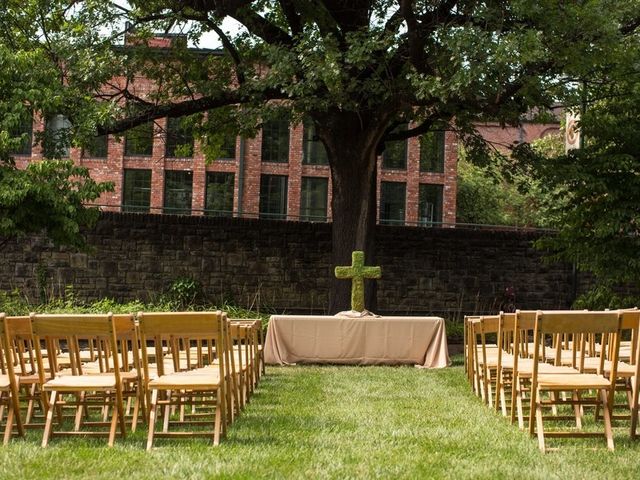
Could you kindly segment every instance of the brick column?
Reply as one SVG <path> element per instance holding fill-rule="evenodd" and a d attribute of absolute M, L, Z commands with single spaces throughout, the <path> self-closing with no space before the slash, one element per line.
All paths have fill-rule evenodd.
<path fill-rule="evenodd" d="M 289 163 L 288 176 L 287 219 L 292 220 L 298 220 L 300 215 L 302 171 L 303 141 L 303 126 L 300 122 L 299 124 L 290 126 Z"/>

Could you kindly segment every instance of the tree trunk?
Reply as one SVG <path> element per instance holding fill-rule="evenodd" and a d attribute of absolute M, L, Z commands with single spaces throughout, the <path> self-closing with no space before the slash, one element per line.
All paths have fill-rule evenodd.
<path fill-rule="evenodd" d="M 383 125 L 363 125 L 359 118 L 355 121 L 343 118 L 332 121 L 328 131 L 329 135 L 324 138 L 331 167 L 332 183 L 332 253 L 333 267 L 341 265 L 351 265 L 352 260 L 351 255 L 354 250 L 365 251 L 365 265 L 375 265 L 375 235 L 377 212 L 376 192 L 377 188 L 377 164 L 376 147 L 384 129 Z M 329 313 L 334 314 L 340 311 L 351 309 L 351 282 L 336 279 L 332 268 L 330 274 L 332 278 L 329 306 Z M 374 280 L 365 280 L 365 308 L 372 311 L 377 308 L 376 295 L 376 284 Z"/>

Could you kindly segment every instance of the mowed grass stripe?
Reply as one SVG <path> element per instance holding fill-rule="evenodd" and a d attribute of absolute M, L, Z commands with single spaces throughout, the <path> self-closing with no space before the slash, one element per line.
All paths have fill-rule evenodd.
<path fill-rule="evenodd" d="M 0 449 L 0 478 L 114 478 L 133 476 L 140 478 L 306 478 L 522 478 L 541 479 L 564 478 L 636 478 L 640 469 L 640 442 L 630 442 L 626 422 L 620 422 L 616 430 L 616 453 L 606 451 L 604 440 L 584 440 L 553 443 L 561 447 L 560 451 L 544 455 L 539 453 L 536 442 L 483 404 L 471 393 L 460 366 L 439 370 L 421 370 L 410 367 L 376 367 L 301 366 L 280 368 L 270 367 L 248 406 L 234 424 L 220 447 L 214 448 L 204 439 L 172 441 L 158 439 L 156 449 L 149 454 L 143 450 L 147 430 L 142 429 L 109 450 L 101 439 L 54 439 L 50 447 L 44 450 L 39 447 L 42 432 L 30 431 L 26 440 L 14 440 L 10 446 Z"/>

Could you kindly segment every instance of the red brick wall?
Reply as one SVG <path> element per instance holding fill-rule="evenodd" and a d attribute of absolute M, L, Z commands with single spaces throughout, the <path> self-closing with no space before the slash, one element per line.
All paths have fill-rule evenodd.
<path fill-rule="evenodd" d="M 260 131 L 255 138 L 244 139 L 245 147 L 242 205 L 239 205 L 240 185 L 240 146 L 242 139 L 236 139 L 236 160 L 216 160 L 207 166 L 203 154 L 196 141 L 193 158 L 165 158 L 165 139 L 166 119 L 158 119 L 154 127 L 154 141 L 151 156 L 124 156 L 125 140 L 109 136 L 107 158 L 85 158 L 79 148 L 71 148 L 70 158 L 89 169 L 92 177 L 97 181 L 107 181 L 115 183 L 115 191 L 103 194 L 98 202 L 105 210 L 118 211 L 122 203 L 124 169 L 148 169 L 152 171 L 150 213 L 162 213 L 164 198 L 164 178 L 166 170 L 188 170 L 193 172 L 192 201 L 192 215 L 202 215 L 205 205 L 207 172 L 229 172 L 235 175 L 234 200 L 234 211 L 241 212 L 241 216 L 257 217 L 259 213 L 260 179 L 262 174 L 288 176 L 288 193 L 287 216 L 288 220 L 298 220 L 300 212 L 302 177 L 323 177 L 329 179 L 327 213 L 331 219 L 331 184 L 329 167 L 321 165 L 303 165 L 303 124 L 292 125 L 290 129 L 290 141 L 289 162 L 285 164 L 262 162 L 261 157 L 262 136 Z M 449 224 L 455 222 L 457 139 L 453 133 L 447 132 L 445 143 L 445 173 L 425 173 L 419 171 L 419 142 L 417 138 L 408 139 L 407 170 L 383 170 L 380 158 L 378 181 L 396 181 L 406 183 L 407 195 L 406 222 L 414 225 L 418 219 L 418 196 L 420 183 L 433 183 L 443 185 L 443 221 Z M 34 146 L 31 157 L 18 157 L 18 166 L 25 167 L 28 161 L 42 158 L 40 147 Z M 138 80 L 138 93 L 147 92 L 150 87 Z M 34 123 L 34 130 L 44 130 L 44 123 L 37 119 Z"/>

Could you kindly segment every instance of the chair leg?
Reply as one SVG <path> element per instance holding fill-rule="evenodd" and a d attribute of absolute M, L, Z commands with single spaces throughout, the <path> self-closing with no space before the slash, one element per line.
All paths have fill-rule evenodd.
<path fill-rule="evenodd" d="M 24 425 L 21 416 L 20 407 L 20 403 L 17 392 L 16 390 L 16 395 L 12 395 L 11 402 L 11 407 L 14 413 L 16 427 L 20 436 L 23 437 L 25 436 Z"/>
<path fill-rule="evenodd" d="M 33 415 L 35 399 L 36 388 L 36 384 L 35 383 L 28 389 L 29 391 L 29 400 L 27 404 L 27 410 L 25 419 L 25 423 L 27 424 L 31 423 Z"/>
<path fill-rule="evenodd" d="M 133 399 L 134 402 L 132 419 L 131 430 L 132 434 L 136 432 L 139 415 L 140 413 L 140 404 L 142 396 L 139 391 L 139 387 L 137 385 L 136 390 L 136 394 L 135 399 Z M 132 397 L 128 397 L 131 399 Z"/>
<path fill-rule="evenodd" d="M 582 429 L 582 417 L 581 419 L 582 414 L 581 409 L 581 405 L 575 402 L 574 407 L 574 411 L 576 423 L 576 428 L 578 429 Z M 574 390 L 572 394 L 572 399 L 576 402 L 580 401 L 580 396 L 579 392 Z"/>
<path fill-rule="evenodd" d="M 614 449 L 614 444 L 612 431 L 611 416 L 611 406 L 609 403 L 609 391 L 602 389 L 601 393 L 603 408 L 603 413 L 605 428 L 605 435 L 607 442 L 607 446 L 608 450 L 613 451 Z"/>
<path fill-rule="evenodd" d="M 168 404 L 164 406 L 164 409 L 163 432 L 167 434 L 169 427 L 170 416 L 174 407 L 173 405 L 169 404 Z M 167 400 L 171 401 L 172 391 L 167 391 L 166 396 L 167 396 Z"/>
<path fill-rule="evenodd" d="M 78 404 L 76 412 L 74 428 L 74 431 L 79 431 L 81 426 L 84 407 L 83 403 L 85 400 L 85 392 L 81 392 L 78 397 Z"/>
<path fill-rule="evenodd" d="M 215 417 L 214 426 L 214 437 L 213 442 L 214 446 L 218 446 L 220 442 L 220 435 L 222 427 L 222 415 L 223 403 L 225 400 L 221 398 L 221 391 L 217 389 L 216 396 L 217 400 L 216 405 Z"/>
<path fill-rule="evenodd" d="M 518 390 L 518 380 L 514 375 L 512 379 L 511 399 L 510 404 L 511 411 L 510 412 L 510 418 L 511 424 L 514 424 L 516 419 L 516 412 L 517 408 L 516 405 L 518 393 L 517 388 Z"/>
<path fill-rule="evenodd" d="M 535 412 L 537 428 L 537 433 L 539 448 L 542 453 L 546 453 L 544 434 L 543 418 L 542 414 L 542 410 L 540 396 L 539 391 L 535 407 Z M 531 411 L 531 415 L 533 416 L 534 409 L 532 404 Z"/>
<path fill-rule="evenodd" d="M 118 421 L 121 437 L 122 439 L 126 438 L 126 420 L 124 410 L 124 402 L 122 397 L 117 391 L 113 397 L 116 404 L 114 410 L 114 414 L 117 413 L 118 417 Z"/>
<path fill-rule="evenodd" d="M 14 408 L 12 402 L 8 408 L 5 428 L 3 441 L 3 445 L 8 445 L 11 438 L 12 431 L 14 418 Z"/>
<path fill-rule="evenodd" d="M 153 444 L 153 440 L 155 428 L 158 393 L 158 389 L 154 389 L 151 394 L 149 409 L 149 418 L 148 435 L 146 449 L 151 450 Z"/>
<path fill-rule="evenodd" d="M 49 402 L 49 407 L 46 414 L 46 418 L 44 430 L 43 434 L 42 447 L 47 447 L 52 431 L 52 427 L 54 411 L 56 404 L 57 391 L 52 391 L 51 396 Z"/>
<path fill-rule="evenodd" d="M 537 414 L 537 409 L 536 405 L 539 400 L 538 396 L 539 394 L 539 390 L 533 388 L 533 382 L 530 391 L 530 399 L 529 430 L 529 434 L 534 437 L 535 431 L 535 425 Z"/>
<path fill-rule="evenodd" d="M 518 424 L 520 430 L 524 430 L 525 426 L 524 425 L 523 399 L 522 397 L 523 393 L 520 386 L 520 382 L 518 382 L 517 402 Z"/>
<path fill-rule="evenodd" d="M 120 409 L 114 406 L 112 413 L 112 418 L 110 423 L 110 427 L 108 441 L 108 446 L 113 448 L 115 441 L 115 436 L 119 421 L 118 422 L 119 412 Z"/>
<path fill-rule="evenodd" d="M 632 381 L 632 388 L 633 396 L 631 404 L 631 420 L 630 435 L 632 439 L 636 440 L 637 432 L 636 434 L 638 420 L 639 408 L 638 402 L 639 398 L 639 392 L 640 384 L 639 379 L 633 378 Z"/>

